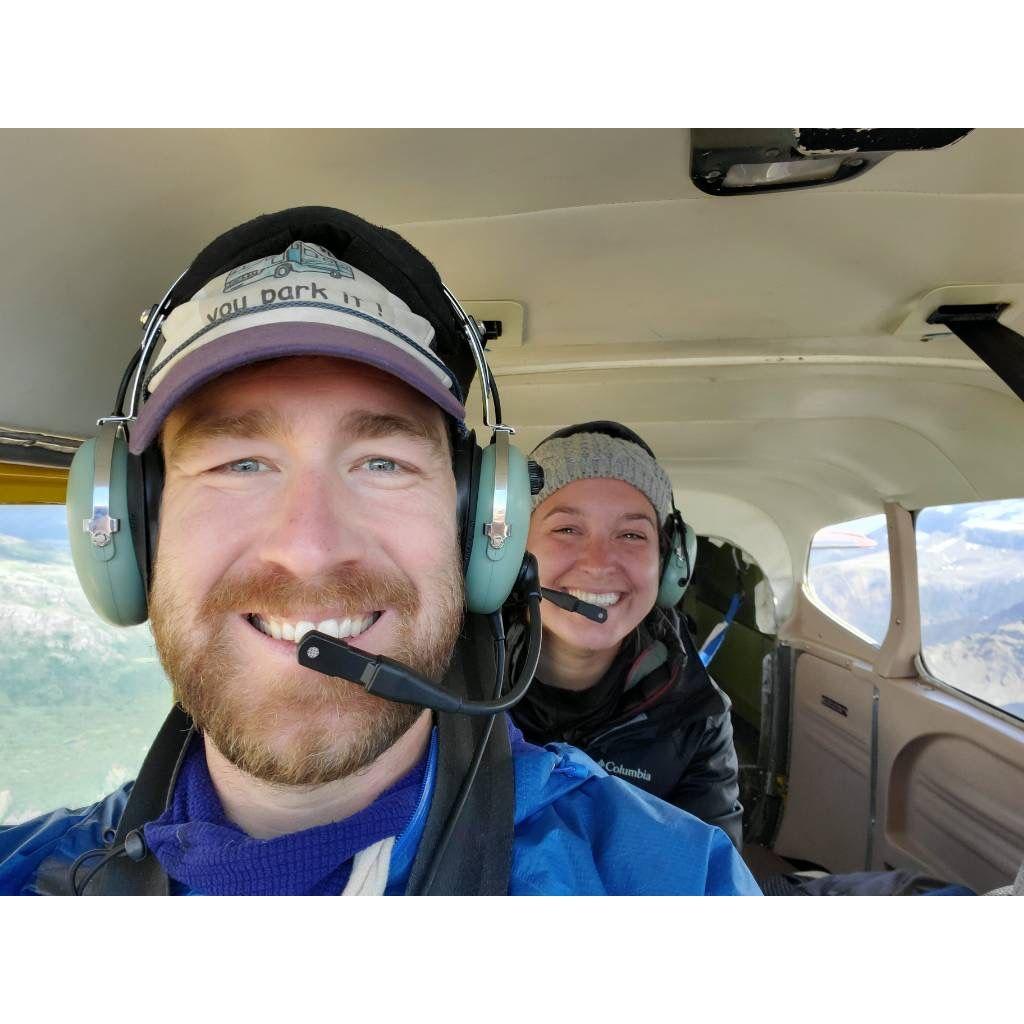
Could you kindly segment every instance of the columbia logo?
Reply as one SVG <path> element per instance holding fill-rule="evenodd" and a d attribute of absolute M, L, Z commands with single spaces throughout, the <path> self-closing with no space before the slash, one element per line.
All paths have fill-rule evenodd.
<path fill-rule="evenodd" d="M 603 769 L 610 773 L 621 777 L 648 782 L 652 782 L 652 775 L 648 772 L 639 768 L 631 768 L 617 763 L 613 761 L 606 761 L 602 759 L 597 762 Z"/>

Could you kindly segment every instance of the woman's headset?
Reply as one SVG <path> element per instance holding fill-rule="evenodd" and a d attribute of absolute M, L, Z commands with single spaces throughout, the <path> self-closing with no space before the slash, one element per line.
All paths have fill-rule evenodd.
<path fill-rule="evenodd" d="M 147 594 L 156 550 L 164 461 L 156 443 L 137 456 L 129 452 L 129 435 L 144 397 L 145 384 L 163 322 L 172 311 L 212 279 L 250 261 L 279 253 L 294 241 L 314 242 L 374 278 L 435 327 L 437 354 L 452 371 L 465 393 L 475 368 L 479 374 L 485 428 L 491 431 L 490 443 L 481 449 L 473 433 L 460 425 L 450 430 L 467 609 L 473 613 L 493 614 L 507 602 L 524 564 L 531 506 L 531 484 L 526 457 L 510 440 L 514 429 L 502 423 L 498 391 L 486 361 L 480 328 L 442 283 L 433 264 L 400 236 L 343 211 L 320 207 L 303 207 L 263 216 L 224 233 L 206 247 L 143 319 L 145 328 L 140 346 L 125 370 L 112 414 L 99 420 L 99 434 L 79 447 L 69 473 L 67 508 L 71 552 L 80 583 L 94 610 L 109 623 L 128 627 L 148 618 Z"/>
<path fill-rule="evenodd" d="M 676 607 L 682 599 L 691 580 L 696 559 L 697 539 L 695 532 L 683 519 L 672 497 L 672 509 L 664 526 L 669 535 L 669 549 L 663 561 L 656 606 L 667 609 Z M 627 441 L 637 445 L 657 462 L 656 457 L 645 441 L 629 428 L 615 421 L 591 421 L 560 429 L 551 434 L 536 446 L 557 438 L 564 438 L 583 433 L 596 433 Z"/>

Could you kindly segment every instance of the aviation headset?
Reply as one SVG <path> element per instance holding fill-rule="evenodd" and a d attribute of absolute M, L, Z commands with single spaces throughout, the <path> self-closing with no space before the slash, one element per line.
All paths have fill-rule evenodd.
<path fill-rule="evenodd" d="M 83 443 L 73 459 L 69 477 L 67 507 L 71 551 L 78 578 L 94 610 L 110 624 L 125 626 L 141 623 L 148 617 L 147 596 L 156 546 L 163 473 L 162 453 L 154 442 L 138 456 L 128 450 L 129 435 L 140 408 L 162 323 L 175 307 L 188 300 L 209 281 L 250 261 L 278 254 L 294 241 L 313 242 L 368 274 L 434 326 L 437 354 L 452 371 L 466 393 L 475 366 L 480 378 L 485 427 L 491 431 L 490 443 L 481 449 L 473 433 L 457 423 L 450 431 L 457 496 L 457 515 L 468 611 L 493 614 L 507 602 L 524 564 L 531 503 L 531 485 L 526 458 L 510 439 L 515 430 L 501 422 L 500 399 L 486 360 L 479 327 L 443 284 L 432 264 L 401 236 L 343 211 L 322 207 L 303 207 L 263 216 L 225 232 L 206 247 L 143 319 L 145 328 L 141 344 L 124 372 L 112 415 L 100 419 L 98 436 Z"/>
<path fill-rule="evenodd" d="M 671 511 L 665 525 L 669 538 L 669 549 L 664 559 L 655 606 L 667 609 L 676 607 L 682 599 L 691 580 L 696 559 L 697 541 L 695 531 L 683 519 L 675 505 L 673 496 Z M 555 431 L 537 445 L 534 451 L 547 441 L 585 433 L 595 433 L 630 442 L 638 446 L 656 462 L 656 457 L 645 441 L 629 428 L 617 422 L 601 420 L 577 424 Z"/>

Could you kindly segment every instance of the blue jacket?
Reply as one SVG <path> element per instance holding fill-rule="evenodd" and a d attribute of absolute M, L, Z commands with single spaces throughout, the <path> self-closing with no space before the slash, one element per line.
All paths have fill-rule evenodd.
<path fill-rule="evenodd" d="M 607 773 L 577 749 L 561 743 L 539 748 L 523 741 L 515 729 L 512 744 L 515 784 L 515 815 L 513 854 L 509 895 L 672 895 L 760 895 L 757 885 L 725 833 Z M 102 846 L 112 836 L 133 784 L 129 783 L 90 807 L 78 811 L 60 810 L 22 824 L 0 828 L 0 895 L 39 895 L 35 877 L 42 860 L 53 857 L 70 865 L 80 853 Z M 399 895 L 404 890 L 427 817 L 436 774 L 436 740 L 431 745 L 423 791 L 410 824 L 395 842 L 386 894 Z"/>

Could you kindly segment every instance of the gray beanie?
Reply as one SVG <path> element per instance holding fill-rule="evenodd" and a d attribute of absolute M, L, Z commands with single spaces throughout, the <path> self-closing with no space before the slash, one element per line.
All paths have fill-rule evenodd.
<path fill-rule="evenodd" d="M 531 499 L 533 509 L 561 488 L 577 480 L 600 478 L 621 480 L 635 487 L 647 497 L 656 511 L 661 525 L 666 521 L 672 509 L 672 488 L 668 476 L 656 460 L 635 443 L 601 433 L 576 433 L 566 437 L 555 437 L 542 442 L 529 457 L 544 470 L 544 487 Z"/>

